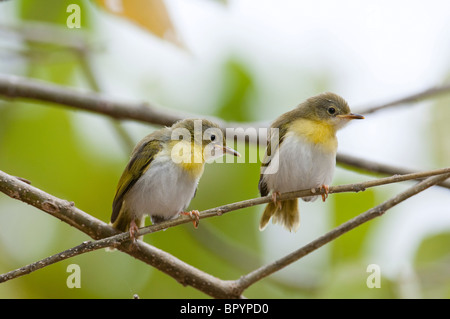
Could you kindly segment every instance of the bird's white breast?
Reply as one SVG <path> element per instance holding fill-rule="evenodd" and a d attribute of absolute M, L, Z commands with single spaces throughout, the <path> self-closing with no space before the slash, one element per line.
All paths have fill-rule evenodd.
<path fill-rule="evenodd" d="M 176 217 L 181 212 L 186 209 L 195 193 L 198 183 L 200 177 L 194 177 L 183 170 L 180 165 L 177 165 L 171 160 L 170 155 L 160 155 L 153 160 L 146 172 L 142 175 L 129 192 L 125 199 L 126 204 L 131 211 L 139 215 L 156 215 L 168 219 Z"/>
<path fill-rule="evenodd" d="M 275 153 L 266 171 L 273 174 L 265 174 L 263 178 L 267 185 L 269 190 L 276 191 L 281 193 L 303 189 L 309 189 L 330 184 L 332 180 L 334 172 L 336 159 L 336 153 L 322 147 L 318 144 L 311 143 L 294 134 L 287 133 L 283 142 Z M 305 200 L 314 200 L 316 196 L 309 198 L 305 198 Z"/>

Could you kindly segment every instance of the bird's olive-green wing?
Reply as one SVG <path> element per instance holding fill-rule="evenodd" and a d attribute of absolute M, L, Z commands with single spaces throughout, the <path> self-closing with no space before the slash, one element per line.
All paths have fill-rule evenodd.
<path fill-rule="evenodd" d="M 113 211 L 111 217 L 111 223 L 113 223 L 117 218 L 122 207 L 123 200 L 125 195 L 137 181 L 146 171 L 153 160 L 157 153 L 161 151 L 162 147 L 161 141 L 152 139 L 145 141 L 144 139 L 135 149 L 130 160 L 125 169 L 119 181 L 113 203 Z"/>
<path fill-rule="evenodd" d="M 269 133 L 268 138 L 266 152 L 263 162 L 261 164 L 261 172 L 259 181 L 258 186 L 261 196 L 267 196 L 270 190 L 268 188 L 267 184 L 264 182 L 263 175 L 264 168 L 269 166 L 273 155 L 276 151 L 281 145 L 283 141 L 287 131 L 289 122 L 289 118 L 282 115 L 274 122 L 270 128 L 271 129 Z M 272 129 L 278 129 L 278 141 L 272 141 L 275 133 Z"/>

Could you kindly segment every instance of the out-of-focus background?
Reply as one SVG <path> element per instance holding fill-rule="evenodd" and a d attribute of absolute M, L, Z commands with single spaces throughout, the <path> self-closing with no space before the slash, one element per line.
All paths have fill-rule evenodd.
<path fill-rule="evenodd" d="M 217 116 L 230 121 L 271 121 L 310 96 L 330 90 L 346 98 L 354 112 L 448 82 L 450 73 L 450 3 L 446 1 L 362 1 L 228 0 L 85 0 L 11 0 L 0 3 L 0 73 L 18 75 L 97 92 L 125 101 L 147 101 L 169 110 Z M 448 189 L 435 187 L 408 200 L 381 217 L 352 231 L 292 265 L 249 288 L 244 294 L 251 298 L 450 298 L 450 198 Z M 116 185 L 131 151 L 127 136 L 135 143 L 157 127 L 129 121 L 118 123 L 107 117 L 38 102 L 12 101 L 0 98 L 0 171 L 28 179 L 37 187 L 58 197 L 75 202 L 76 206 L 101 220 L 108 221 Z M 361 193 L 332 194 L 326 202 L 300 203 L 301 227 L 297 233 L 290 233 L 271 223 L 263 233 L 257 229 L 263 205 L 204 220 L 196 230 L 189 224 L 146 236 L 144 240 L 221 279 L 235 279 L 304 245 L 334 227 L 411 186 L 412 182 L 374 188 Z M 132 298 L 135 293 L 142 298 L 204 298 L 204 294 L 190 287 L 184 287 L 168 276 L 125 254 L 101 250 L 76 257 L 0 285 L 0 298 Z M 421 170 L 450 166 L 450 95 L 441 95 L 435 98 L 369 114 L 364 121 L 355 121 L 338 133 L 340 152 L 388 164 Z M 79 244 L 89 237 L 39 210 L 0 194 L 0 273 L 4 273 Z M 196 196 L 189 208 L 201 210 L 258 196 L 259 163 L 213 163 L 207 165 Z M 375 177 L 338 167 L 333 185 L 367 180 Z M 79 264 L 81 271 L 81 288 L 68 288 L 66 284 L 69 264 Z M 366 283 L 371 264 L 377 265 L 381 273 L 381 288 L 369 288 Z M 70 4 L 80 5 L 81 28 L 68 28 L 76 23 Z"/>

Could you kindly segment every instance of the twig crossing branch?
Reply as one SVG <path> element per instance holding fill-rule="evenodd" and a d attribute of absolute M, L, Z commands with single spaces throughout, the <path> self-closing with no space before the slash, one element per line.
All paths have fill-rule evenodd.
<path fill-rule="evenodd" d="M 361 224 L 381 215 L 387 210 L 414 195 L 450 177 L 450 167 L 438 170 L 404 175 L 398 175 L 366 182 L 330 187 L 329 193 L 348 192 L 357 192 L 372 187 L 419 178 L 428 178 L 411 187 L 406 191 L 375 207 L 334 229 L 305 246 L 271 264 L 262 267 L 234 281 L 224 281 L 203 272 L 177 259 L 173 256 L 143 242 L 130 242 L 128 232 L 117 234 L 114 229 L 102 222 L 75 208 L 73 204 L 54 197 L 24 182 L 17 178 L 0 171 L 0 190 L 11 197 L 23 201 L 49 213 L 62 220 L 69 222 L 63 216 L 67 213 L 71 213 L 73 220 L 71 225 L 85 232 L 95 239 L 99 237 L 105 237 L 92 242 L 88 241 L 65 251 L 7 273 L 0 275 L 0 283 L 16 278 L 42 268 L 59 261 L 84 253 L 107 247 L 115 247 L 150 264 L 173 277 L 181 283 L 190 285 L 213 297 L 220 298 L 239 298 L 245 289 L 257 281 L 283 268 Z M 200 214 L 201 218 L 216 216 L 232 211 L 251 206 L 267 203 L 272 198 L 268 196 L 230 204 L 204 211 Z M 150 233 L 191 221 L 186 216 L 161 224 L 140 229 L 139 235 Z M 321 189 L 312 189 L 281 194 L 279 200 L 285 200 L 320 193 Z M 89 220 L 89 227 L 80 227 L 83 223 Z"/>

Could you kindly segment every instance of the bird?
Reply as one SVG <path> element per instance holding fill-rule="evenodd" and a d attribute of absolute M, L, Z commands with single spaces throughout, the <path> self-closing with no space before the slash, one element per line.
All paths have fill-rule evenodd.
<path fill-rule="evenodd" d="M 258 187 L 261 196 L 266 196 L 272 193 L 272 201 L 267 204 L 260 220 L 259 229 L 264 230 L 271 218 L 274 224 L 279 223 L 291 232 L 296 232 L 300 225 L 300 218 L 297 199 L 278 201 L 280 193 L 306 189 L 312 189 L 319 188 L 323 190 L 322 198 L 324 202 L 328 195 L 329 185 L 333 178 L 336 162 L 336 155 L 338 144 L 336 132 L 347 124 L 351 120 L 365 118 L 359 114 L 352 113 L 346 101 L 339 95 L 329 92 L 325 92 L 307 99 L 296 107 L 278 117 L 271 125 L 268 134 L 266 153 L 262 162 Z M 318 195 L 301 198 L 305 201 L 313 201 L 317 199 Z"/>
<path fill-rule="evenodd" d="M 204 170 L 205 162 L 219 157 L 227 153 L 236 156 L 241 156 L 238 152 L 226 145 L 225 135 L 217 124 L 205 119 L 184 119 L 175 123 L 170 127 L 164 127 L 144 137 L 133 149 L 130 159 L 119 180 L 113 202 L 110 224 L 116 229 L 122 232 L 129 231 L 131 239 L 136 240 L 135 234 L 145 223 L 145 216 L 149 216 L 153 225 L 177 217 L 181 214 L 189 215 L 193 220 L 194 226 L 198 227 L 199 214 L 197 210 L 186 212 L 185 210 L 196 193 L 198 184 Z"/>

